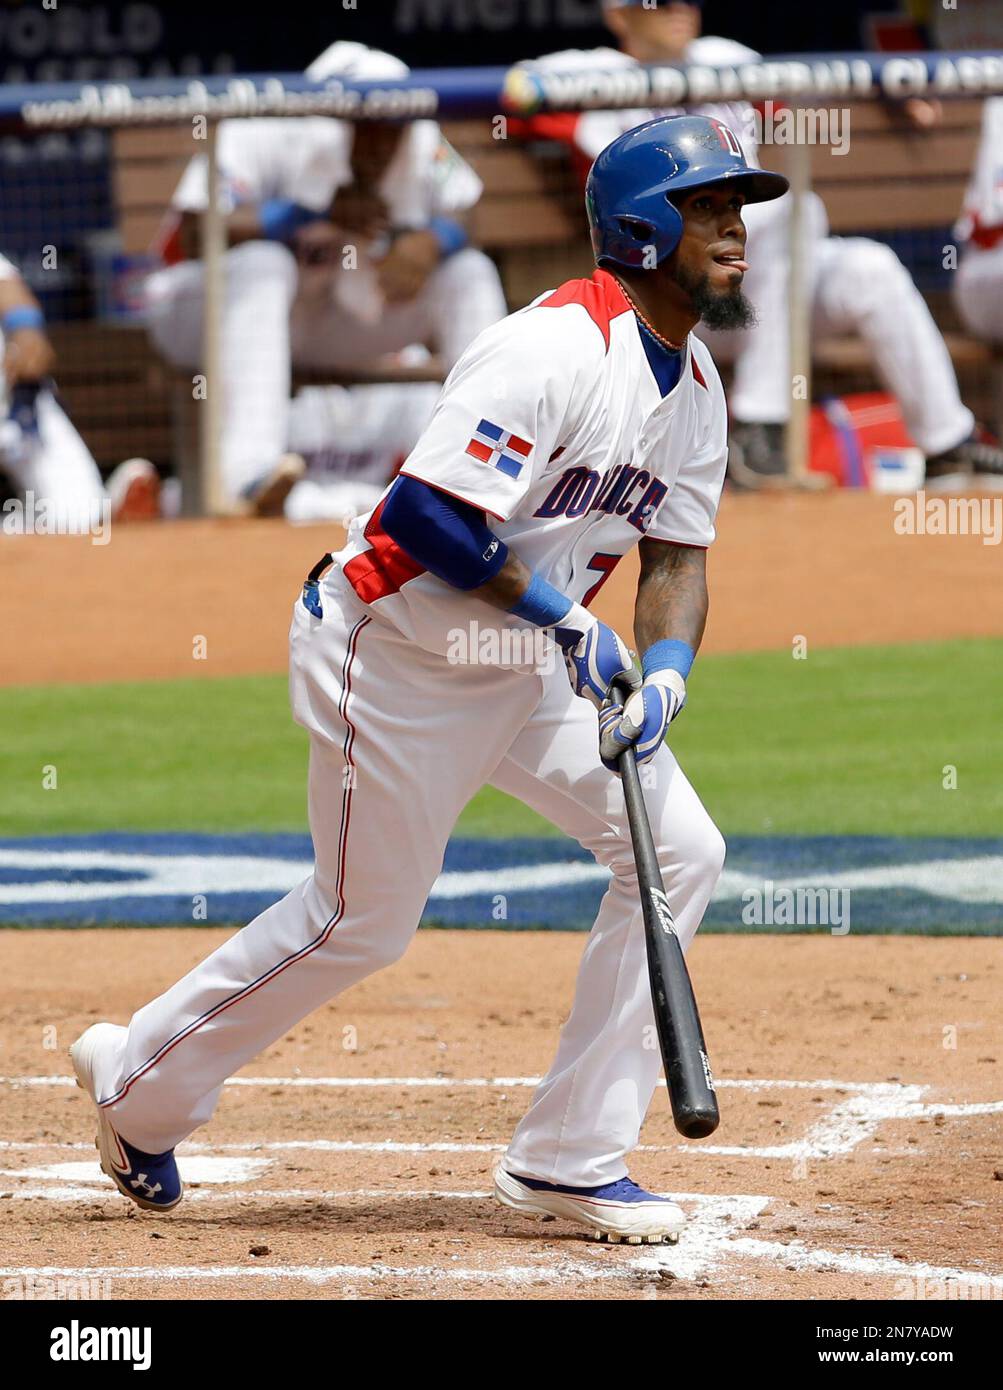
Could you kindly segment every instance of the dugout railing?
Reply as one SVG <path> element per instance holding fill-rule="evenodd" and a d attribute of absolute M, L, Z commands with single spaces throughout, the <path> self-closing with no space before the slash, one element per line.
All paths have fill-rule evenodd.
<path fill-rule="evenodd" d="M 111 178 L 110 223 L 122 261 L 140 266 L 159 228 L 170 195 L 188 158 L 214 143 L 193 140 L 193 119 L 223 116 L 296 114 L 304 101 L 329 114 L 357 115 L 360 103 L 373 115 L 404 111 L 441 117 L 448 136 L 483 179 L 486 191 L 473 216 L 473 238 L 497 260 L 512 307 L 590 266 L 579 179 L 567 150 L 554 141 L 520 141 L 507 128 L 505 114 L 526 115 L 525 92 L 498 69 L 413 74 L 409 82 L 361 88 L 311 84 L 297 76 L 180 82 L 138 82 L 110 87 L 0 88 L 0 118 L 9 129 L 56 130 L 102 127 L 107 133 Z M 978 414 L 1003 424 L 999 360 L 990 347 L 959 332 L 945 277 L 937 272 L 937 252 L 958 212 L 977 144 L 982 97 L 1003 90 L 1003 54 L 935 55 L 844 55 L 713 70 L 720 92 L 708 91 L 707 70 L 643 68 L 630 89 L 580 78 L 577 87 L 537 85 L 530 106 L 550 111 L 600 105 L 657 105 L 698 94 L 852 105 L 852 138 L 848 154 L 835 157 L 826 146 L 764 145 L 762 163 L 791 174 L 800 193 L 812 187 L 824 198 L 833 234 L 863 233 L 890 240 L 917 278 L 944 333 L 967 399 Z M 144 454 L 186 479 L 187 510 L 222 510 L 210 482 L 216 466 L 219 424 L 191 409 L 191 381 L 162 364 L 138 321 L 95 314 L 96 293 L 81 317 L 52 327 L 63 399 L 103 467 L 131 454 Z M 814 372 L 815 393 L 874 383 L 874 369 L 862 345 L 845 339 L 809 343 L 803 332 L 805 305 L 791 293 L 792 371 Z M 945 95 L 943 120 L 935 130 L 916 130 L 889 99 L 911 94 Z M 790 431 L 795 470 L 804 469 L 806 401 Z M 211 261 L 221 253 L 218 219 L 204 218 Z M 351 380 L 389 379 L 381 364 L 360 363 Z M 214 346 L 209 333 L 202 371 L 212 378 Z M 334 374 L 311 372 L 300 380 L 338 380 Z M 142 102 L 165 93 L 173 108 Z M 417 373 L 435 376 L 434 362 Z"/>

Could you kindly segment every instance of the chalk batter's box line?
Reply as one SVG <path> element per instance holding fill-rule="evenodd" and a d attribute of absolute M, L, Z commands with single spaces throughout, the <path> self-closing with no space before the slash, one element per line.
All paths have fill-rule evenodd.
<path fill-rule="evenodd" d="M 370 1141 L 284 1140 L 263 1142 L 249 1140 L 213 1144 L 184 1142 L 178 1146 L 178 1156 L 209 1156 L 222 1153 L 245 1155 L 290 1152 L 314 1152 L 335 1155 L 369 1154 L 373 1155 L 428 1154 L 503 1154 L 508 1146 L 503 1143 L 470 1143 L 439 1141 Z M 775 1152 L 738 1147 L 725 1151 L 700 1149 L 691 1144 L 666 1145 L 640 1144 L 632 1152 L 658 1154 L 672 1153 L 694 1156 L 702 1152 L 708 1156 L 766 1158 L 776 1157 Z M 94 1153 L 93 1142 L 0 1141 L 0 1153 Z M 912 1145 L 907 1148 L 893 1149 L 883 1146 L 875 1150 L 877 1156 L 899 1158 L 924 1158 L 928 1152 Z M 16 1170 L 0 1170 L 0 1176 L 14 1176 Z"/>
<path fill-rule="evenodd" d="M 747 1235 L 747 1226 L 772 1200 L 768 1195 L 676 1193 L 679 1201 L 696 1208 L 688 1229 L 693 1239 L 674 1247 L 653 1247 L 641 1256 L 625 1250 L 597 1265 L 553 1255 L 531 1265 L 486 1267 L 368 1265 L 159 1266 L 50 1267 L 0 1269 L 0 1278 L 104 1278 L 128 1282 L 157 1281 L 184 1282 L 255 1279 L 325 1284 L 334 1281 L 428 1280 L 447 1283 L 457 1280 L 513 1285 L 538 1280 L 570 1286 L 581 1281 L 626 1280 L 638 1288 L 666 1273 L 689 1281 L 711 1271 L 743 1281 L 739 1267 L 744 1260 L 763 1260 L 799 1274 L 847 1274 L 909 1282 L 912 1297 L 951 1298 L 950 1288 L 975 1290 L 975 1296 L 1003 1301 L 1003 1274 L 905 1261 L 889 1253 L 811 1248 L 799 1240 L 780 1242 Z M 339 1191 L 297 1190 L 210 1194 L 201 1189 L 192 1195 L 203 1201 L 232 1197 L 318 1201 L 351 1199 L 484 1201 L 492 1195 L 485 1191 L 350 1189 Z M 914 1288 L 922 1282 L 922 1295 Z"/>
<path fill-rule="evenodd" d="M 826 1161 L 856 1153 L 886 1123 L 935 1116 L 970 1116 L 1003 1112 L 1003 1102 L 977 1102 L 954 1105 L 924 1103 L 923 1098 L 930 1087 L 897 1082 L 843 1083 L 828 1079 L 819 1082 L 769 1079 L 735 1079 L 723 1081 L 722 1088 L 757 1090 L 784 1089 L 837 1091 L 843 1097 L 817 1117 L 800 1138 L 774 1144 L 642 1146 L 642 1151 L 675 1152 L 710 1157 L 767 1159 L 798 1164 Z M 537 1083 L 535 1078 L 271 1078 L 232 1078 L 231 1085 L 271 1086 L 376 1084 L 404 1088 L 410 1085 L 522 1087 Z M 281 1148 L 360 1153 L 500 1152 L 502 1145 L 449 1143 L 410 1143 L 388 1140 L 373 1144 L 355 1141 L 307 1140 L 282 1142 Z M 71 1085 L 72 1077 L 5 1077 L 9 1085 Z M 238 1145 L 238 1151 L 269 1152 L 279 1145 Z M 207 1151 L 229 1149 L 216 1144 Z"/>
<path fill-rule="evenodd" d="M 225 1080 L 224 1086 L 311 1087 L 349 1088 L 356 1087 L 518 1088 L 538 1086 L 543 1077 L 414 1077 L 376 1076 L 372 1077 L 304 1076 L 281 1077 L 271 1076 L 237 1076 Z M 912 1083 L 843 1081 L 829 1078 L 813 1080 L 752 1078 L 715 1078 L 717 1089 L 743 1089 L 755 1091 L 772 1089 L 839 1090 L 864 1093 L 884 1092 L 890 1094 L 900 1091 Z M 48 1075 L 27 1074 L 0 1076 L 0 1085 L 17 1086 L 77 1086 L 76 1078 L 69 1075 Z"/>

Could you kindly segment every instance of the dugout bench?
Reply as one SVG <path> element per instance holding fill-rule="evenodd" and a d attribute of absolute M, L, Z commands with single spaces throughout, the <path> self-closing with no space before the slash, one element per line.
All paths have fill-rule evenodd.
<path fill-rule="evenodd" d="M 981 117 L 981 101 L 945 101 L 942 123 L 932 131 L 916 131 L 900 112 L 876 102 L 852 106 L 850 152 L 834 156 L 826 146 L 810 146 L 811 184 L 825 202 L 833 235 L 948 229 L 959 210 L 977 146 Z M 496 258 L 510 306 L 516 307 L 571 276 L 591 274 L 592 259 L 585 231 L 581 189 L 566 147 L 550 141 L 496 141 L 487 120 L 445 121 L 445 134 L 482 177 L 486 190 L 471 219 L 472 239 Z M 129 455 L 142 454 L 190 482 L 198 462 L 190 377 L 176 372 L 160 359 L 140 325 L 76 323 L 53 326 L 52 337 L 59 356 L 58 383 L 70 412 L 104 470 Z M 143 255 L 154 240 L 172 192 L 194 147 L 187 126 L 117 129 L 112 136 L 116 220 L 125 253 Z M 926 295 L 957 370 L 965 399 L 980 417 L 1003 425 L 1003 357 L 960 331 L 948 289 Z M 867 349 L 858 340 L 842 338 L 813 343 L 813 395 L 873 388 L 877 383 Z M 417 371 L 365 363 L 350 374 L 296 373 L 295 385 L 437 378 L 435 362 Z M 764 166 L 784 170 L 785 147 L 766 145 L 761 152 Z"/>
<path fill-rule="evenodd" d="M 944 100 L 941 121 L 931 130 L 917 130 L 900 109 L 881 102 L 861 102 L 850 106 L 850 149 L 845 156 L 832 155 L 825 146 L 809 146 L 811 186 L 825 203 L 832 235 L 886 236 L 893 233 L 945 234 L 940 249 L 953 243 L 952 225 L 960 211 L 976 155 L 981 127 L 981 100 Z M 1003 353 L 967 334 L 961 327 L 949 286 L 923 290 L 954 363 L 964 398 L 979 418 L 991 423 L 1003 434 Z M 866 346 L 856 338 L 819 339 L 812 346 L 814 397 L 871 389 L 879 384 Z M 784 172 L 785 147 L 765 145 L 760 152 L 763 166 Z"/>

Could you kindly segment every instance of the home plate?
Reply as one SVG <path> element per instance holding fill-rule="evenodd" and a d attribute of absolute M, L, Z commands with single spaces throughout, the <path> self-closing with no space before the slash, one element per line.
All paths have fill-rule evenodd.
<path fill-rule="evenodd" d="M 222 1156 L 186 1156 L 183 1166 L 183 1175 L 186 1185 L 209 1184 L 245 1183 L 260 1176 L 271 1164 L 271 1159 Z M 27 1168 L 0 1170 L 0 1177 L 47 1181 L 68 1185 L 107 1183 L 107 1179 L 96 1161 L 66 1162 Z"/>

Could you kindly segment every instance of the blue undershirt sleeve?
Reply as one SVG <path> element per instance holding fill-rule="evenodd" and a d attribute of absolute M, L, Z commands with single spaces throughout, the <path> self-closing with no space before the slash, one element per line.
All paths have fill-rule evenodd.
<path fill-rule="evenodd" d="M 383 507 L 381 523 L 387 534 L 419 564 L 442 581 L 460 590 L 471 590 L 489 581 L 504 566 L 509 549 L 486 525 L 483 511 L 416 478 L 399 476 L 391 488 Z"/>
<path fill-rule="evenodd" d="M 261 229 L 266 238 L 282 242 L 290 242 L 299 228 L 322 217 L 319 213 L 287 199 L 274 198 L 265 200 L 260 206 L 258 212 Z"/>

